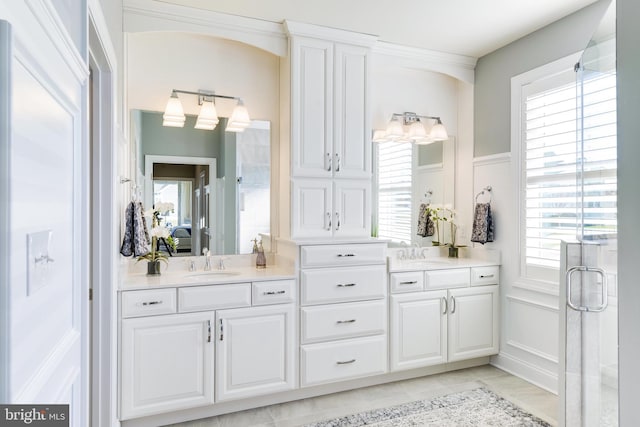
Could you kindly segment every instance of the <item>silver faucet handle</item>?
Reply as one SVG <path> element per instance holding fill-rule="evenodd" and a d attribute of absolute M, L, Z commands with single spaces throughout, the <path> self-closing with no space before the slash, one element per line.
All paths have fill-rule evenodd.
<path fill-rule="evenodd" d="M 189 264 L 189 271 L 192 272 L 196 270 L 196 264 L 194 260 L 191 260 Z"/>
<path fill-rule="evenodd" d="M 225 270 L 226 268 L 224 261 L 226 258 L 221 256 L 219 259 L 218 269 L 221 270 Z"/>

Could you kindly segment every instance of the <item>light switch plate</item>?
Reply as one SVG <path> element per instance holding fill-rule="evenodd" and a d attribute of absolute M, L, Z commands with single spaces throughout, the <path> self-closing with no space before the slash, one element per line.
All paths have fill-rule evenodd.
<path fill-rule="evenodd" d="M 46 285 L 51 274 L 53 268 L 52 264 L 54 261 L 50 255 L 50 251 L 52 236 L 52 229 L 43 231 L 27 234 L 27 295 L 31 295 Z"/>

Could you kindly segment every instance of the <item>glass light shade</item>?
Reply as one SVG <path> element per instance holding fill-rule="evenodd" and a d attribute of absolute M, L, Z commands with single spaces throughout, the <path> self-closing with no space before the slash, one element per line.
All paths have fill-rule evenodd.
<path fill-rule="evenodd" d="M 211 101 L 202 101 L 201 109 L 196 121 L 195 128 L 197 129 L 210 130 L 214 130 L 219 121 L 215 107 L 214 103 Z"/>
<path fill-rule="evenodd" d="M 432 127 L 430 131 L 429 138 L 430 139 L 434 141 L 445 141 L 449 139 L 448 136 L 447 132 L 443 124 L 442 124 L 439 119 L 438 122 Z"/>
<path fill-rule="evenodd" d="M 176 127 L 183 127 L 186 119 L 183 109 L 182 105 L 175 92 L 173 92 L 167 103 L 163 117 L 163 126 Z"/>
<path fill-rule="evenodd" d="M 389 122 L 387 126 L 386 133 L 389 138 L 393 139 L 397 139 L 403 137 L 404 133 L 403 127 L 399 120 L 394 116 Z"/>
<path fill-rule="evenodd" d="M 389 138 L 387 138 L 386 131 L 382 130 L 374 130 L 373 136 L 372 139 L 373 142 L 385 142 L 389 141 Z"/>
<path fill-rule="evenodd" d="M 238 104 L 234 109 L 226 127 L 225 131 L 236 132 L 241 132 L 250 125 L 251 121 L 247 110 L 240 100 Z"/>
<path fill-rule="evenodd" d="M 408 134 L 409 139 L 413 141 L 419 141 L 427 137 L 426 131 L 423 124 L 419 120 L 415 120 L 409 127 Z"/>

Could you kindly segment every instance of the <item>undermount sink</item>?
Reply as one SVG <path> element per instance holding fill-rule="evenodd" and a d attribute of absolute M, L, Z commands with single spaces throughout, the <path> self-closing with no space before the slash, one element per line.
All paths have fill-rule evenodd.
<path fill-rule="evenodd" d="M 190 274 L 185 277 L 189 279 L 196 280 L 200 279 L 202 280 L 220 277 L 223 277 L 237 275 L 239 274 L 239 272 L 220 270 L 215 271 L 209 271 L 197 273 Z"/>

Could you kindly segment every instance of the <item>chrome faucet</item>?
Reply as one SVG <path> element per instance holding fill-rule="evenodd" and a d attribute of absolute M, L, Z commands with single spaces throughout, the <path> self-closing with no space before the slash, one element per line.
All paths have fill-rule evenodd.
<path fill-rule="evenodd" d="M 226 268 L 224 262 L 225 257 L 220 257 L 219 260 L 218 269 L 221 270 L 225 270 Z"/>
<path fill-rule="evenodd" d="M 204 270 L 206 271 L 210 271 L 211 269 L 211 259 L 210 252 L 208 249 L 204 248 L 203 251 L 204 256 L 205 254 L 205 259 Z"/>

